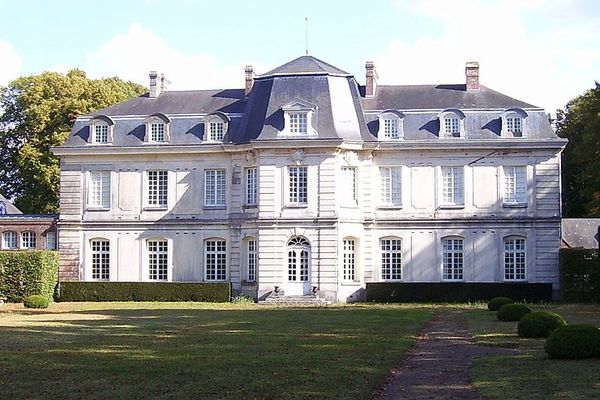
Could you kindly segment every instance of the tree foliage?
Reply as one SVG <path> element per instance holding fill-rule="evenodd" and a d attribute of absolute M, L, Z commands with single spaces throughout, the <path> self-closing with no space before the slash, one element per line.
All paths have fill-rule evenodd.
<path fill-rule="evenodd" d="M 559 110 L 557 121 L 557 131 L 559 136 L 570 139 L 563 153 L 563 213 L 565 217 L 600 217 L 600 85 L 597 81 L 594 88 L 590 89 L 568 103 L 564 111 Z"/>
<path fill-rule="evenodd" d="M 65 74 L 50 72 L 18 78 L 5 87 L 0 87 L 0 164 L 0 190 L 6 197 L 16 199 L 14 204 L 26 213 L 55 213 L 58 209 L 59 159 L 51 153 L 50 148 L 62 144 L 68 136 L 75 118 L 79 115 L 89 113 L 140 94 L 146 91 L 143 86 L 116 78 L 96 79 L 88 79 L 83 71 L 75 69 Z"/>

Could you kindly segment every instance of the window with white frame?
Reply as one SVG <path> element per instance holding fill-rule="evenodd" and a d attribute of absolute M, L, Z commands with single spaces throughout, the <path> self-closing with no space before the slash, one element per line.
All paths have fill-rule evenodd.
<path fill-rule="evenodd" d="M 95 143 L 99 143 L 101 144 L 110 142 L 109 141 L 109 126 L 105 124 L 96 124 L 98 125 L 94 125 L 94 135 L 93 142 Z"/>
<path fill-rule="evenodd" d="M 247 239 L 247 278 L 249 282 L 255 282 L 257 274 L 257 256 L 258 258 L 257 249 L 257 244 L 255 239 Z"/>
<path fill-rule="evenodd" d="M 379 171 L 380 173 L 380 196 L 381 194 L 380 203 L 384 206 L 393 206 L 398 207 L 402 205 L 401 192 L 401 167 L 380 167 Z"/>
<path fill-rule="evenodd" d="M 290 125 L 289 128 L 289 132 L 293 134 L 307 134 L 308 122 L 308 117 L 307 113 L 299 113 L 289 113 L 289 121 Z"/>
<path fill-rule="evenodd" d="M 464 167 L 441 167 L 441 173 L 442 177 L 441 184 L 441 200 L 443 206 L 460 206 L 464 205 Z"/>
<path fill-rule="evenodd" d="M 205 183 L 204 187 L 205 191 L 204 201 L 204 205 L 208 207 L 222 207 L 226 206 L 226 170 L 219 169 L 217 170 L 205 170 Z"/>
<path fill-rule="evenodd" d="M 36 248 L 37 242 L 37 240 L 36 233 L 32 231 L 26 231 L 21 233 L 21 248 L 28 249 L 32 249 Z"/>
<path fill-rule="evenodd" d="M 110 276 L 110 244 L 109 240 L 103 239 L 94 239 L 90 241 L 91 255 L 92 277 L 93 280 L 109 280 Z"/>
<path fill-rule="evenodd" d="M 381 261 L 381 280 L 401 280 L 401 266 L 402 250 L 401 239 L 390 238 L 380 239 Z"/>
<path fill-rule="evenodd" d="M 527 128 L 526 124 L 526 120 L 528 116 L 527 112 L 520 108 L 512 108 L 506 110 L 500 115 L 502 126 L 501 135 L 505 137 L 512 138 L 522 138 L 527 136 L 526 133 Z"/>
<path fill-rule="evenodd" d="M 511 205 L 527 205 L 527 166 L 503 166 L 504 178 L 504 199 L 503 197 L 504 204 Z"/>
<path fill-rule="evenodd" d="M 310 243 L 305 237 L 295 236 L 290 239 L 287 244 L 288 258 L 288 281 L 293 282 L 305 282 L 309 280 L 310 264 Z"/>
<path fill-rule="evenodd" d="M 443 280 L 463 280 L 464 250 L 464 243 L 462 238 L 444 238 L 442 241 L 442 276 Z"/>
<path fill-rule="evenodd" d="M 148 186 L 148 205 L 151 207 L 167 207 L 168 199 L 168 171 L 160 170 L 151 170 L 147 172 Z"/>
<path fill-rule="evenodd" d="M 246 177 L 245 182 L 246 180 L 246 205 L 250 205 L 253 206 L 258 204 L 258 170 L 255 166 L 250 168 L 246 168 L 245 173 Z"/>
<path fill-rule="evenodd" d="M 384 125 L 384 137 L 388 139 L 397 139 L 400 137 L 399 133 L 399 129 L 398 118 L 385 118 L 383 119 Z"/>
<path fill-rule="evenodd" d="M 226 241 L 221 239 L 210 239 L 205 241 L 205 255 L 206 277 L 206 281 L 224 281 L 227 277 L 227 262 Z"/>
<path fill-rule="evenodd" d="M 344 238 L 343 241 L 343 274 L 342 279 L 345 281 L 356 281 L 356 244 L 354 239 L 350 238 Z"/>
<path fill-rule="evenodd" d="M 526 239 L 521 237 L 509 237 L 504 239 L 504 279 L 512 281 L 521 281 L 526 279 L 526 258 L 527 254 L 526 249 Z"/>
<path fill-rule="evenodd" d="M 509 133 L 510 132 L 518 134 L 521 134 L 523 130 L 523 121 L 522 117 L 518 116 L 509 116 L 507 117 L 506 118 L 506 125 L 507 123 L 506 129 Z"/>
<path fill-rule="evenodd" d="M 289 191 L 288 200 L 290 204 L 298 204 L 302 205 L 307 203 L 308 195 L 308 170 L 306 166 L 288 166 Z"/>
<path fill-rule="evenodd" d="M 17 249 L 18 245 L 17 240 L 17 233 L 13 231 L 7 231 L 3 233 L 2 244 L 2 248 L 5 249 Z"/>
<path fill-rule="evenodd" d="M 45 234 L 46 244 L 46 249 L 54 250 L 57 249 L 56 234 L 56 232 L 50 231 Z"/>
<path fill-rule="evenodd" d="M 168 281 L 168 242 L 164 239 L 151 239 L 147 241 L 148 269 L 148 279 L 154 281 Z"/>
<path fill-rule="evenodd" d="M 110 208 L 111 186 L 111 182 L 110 171 L 91 171 L 90 174 L 89 203 L 89 207 L 106 208 Z"/>
<path fill-rule="evenodd" d="M 152 122 L 154 123 L 150 123 L 150 141 L 155 142 L 165 142 L 166 140 L 165 129 L 165 124 L 161 122 Z"/>
<path fill-rule="evenodd" d="M 224 138 L 225 126 L 224 122 L 220 121 L 211 121 L 209 127 L 209 140 L 212 141 L 223 141 Z"/>
<path fill-rule="evenodd" d="M 460 120 L 457 116 L 451 115 L 446 115 L 444 118 L 444 132 L 447 134 L 451 135 L 455 135 L 460 134 Z"/>
<path fill-rule="evenodd" d="M 356 168 L 352 167 L 341 167 L 342 179 L 341 185 L 342 195 L 342 202 L 346 205 L 357 205 L 357 189 Z"/>

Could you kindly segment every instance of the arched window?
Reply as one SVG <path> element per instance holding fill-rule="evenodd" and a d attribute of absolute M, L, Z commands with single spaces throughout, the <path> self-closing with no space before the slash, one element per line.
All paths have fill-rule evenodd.
<path fill-rule="evenodd" d="M 5 249 L 17 249 L 18 245 L 17 240 L 17 233 L 13 231 L 7 231 L 3 233 L 2 242 L 2 248 Z"/>
<path fill-rule="evenodd" d="M 522 281 L 526 280 L 526 261 L 527 257 L 526 238 L 519 236 L 509 236 L 504 238 L 504 280 L 511 281 Z"/>
<path fill-rule="evenodd" d="M 442 239 L 442 280 L 463 280 L 464 278 L 463 274 L 464 266 L 464 239 L 460 237 L 446 237 Z"/>
<path fill-rule="evenodd" d="M 402 242 L 400 238 L 394 237 L 389 237 L 380 239 L 381 263 L 381 280 L 400 280 L 402 277 Z"/>
<path fill-rule="evenodd" d="M 37 245 L 37 240 L 36 233 L 32 231 L 26 231 L 21 233 L 21 248 L 26 249 L 35 249 Z"/>
<path fill-rule="evenodd" d="M 113 142 L 113 137 L 114 121 L 110 117 L 103 115 L 97 115 L 91 120 L 89 125 L 90 131 L 88 142 L 92 144 L 109 144 Z"/>
<path fill-rule="evenodd" d="M 440 125 L 439 138 L 465 137 L 465 129 L 464 124 L 465 114 L 457 109 L 449 109 L 442 111 L 438 116 Z"/>
<path fill-rule="evenodd" d="M 301 236 L 294 236 L 288 241 L 287 246 L 288 274 L 288 281 L 295 282 L 305 282 L 309 280 L 310 262 L 310 242 L 305 238 Z"/>
<path fill-rule="evenodd" d="M 90 240 L 92 279 L 95 280 L 110 280 L 110 244 L 109 240 L 102 238 L 96 238 Z"/>
<path fill-rule="evenodd" d="M 511 108 L 504 111 L 501 115 L 502 128 L 501 132 L 501 136 L 505 137 L 514 138 L 527 137 L 526 122 L 528 116 L 527 112 L 520 108 Z"/>
<path fill-rule="evenodd" d="M 145 142 L 152 143 L 165 143 L 169 142 L 170 138 L 169 126 L 171 121 L 169 117 L 164 114 L 160 113 L 156 113 L 147 117 L 144 121 L 146 129 Z"/>
<path fill-rule="evenodd" d="M 205 120 L 205 140 L 209 142 L 224 142 L 227 134 L 230 121 L 230 118 L 226 115 L 220 112 L 219 112 L 208 115 Z"/>
<path fill-rule="evenodd" d="M 387 110 L 378 115 L 379 127 L 378 133 L 377 135 L 379 140 L 397 140 L 403 138 L 404 134 L 403 129 L 403 122 L 404 114 L 398 111 L 394 110 Z"/>

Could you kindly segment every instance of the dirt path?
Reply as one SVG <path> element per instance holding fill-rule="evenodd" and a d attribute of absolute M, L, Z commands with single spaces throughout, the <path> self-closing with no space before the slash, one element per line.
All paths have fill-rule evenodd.
<path fill-rule="evenodd" d="M 468 330 L 466 320 L 460 312 L 443 312 L 434 317 L 397 369 L 392 370 L 387 382 L 382 388 L 380 393 L 375 400 L 394 400 L 409 399 L 413 400 L 436 399 L 482 399 L 482 396 L 471 383 L 471 368 L 473 359 L 480 356 L 491 355 L 514 354 L 512 350 L 487 347 L 473 344 L 472 338 Z"/>

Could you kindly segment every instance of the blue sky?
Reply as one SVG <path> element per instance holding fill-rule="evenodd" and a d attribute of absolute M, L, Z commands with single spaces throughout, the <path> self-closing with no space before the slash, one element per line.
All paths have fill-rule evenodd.
<path fill-rule="evenodd" d="M 257 0 L 252 1 L 136 0 L 71 1 L 0 0 L 0 86 L 19 76 L 39 73 L 45 70 L 66 71 L 74 66 L 83 69 L 92 77 L 117 76 L 147 85 L 147 71 L 154 69 L 165 72 L 175 89 L 243 87 L 243 66 L 251 63 L 259 74 L 303 54 L 305 49 L 305 28 L 304 17 L 308 17 L 308 41 L 311 54 L 355 75 L 360 84 L 364 82 L 364 61 L 373 60 L 383 84 L 458 83 L 464 81 L 464 63 L 472 60 L 481 62 L 481 84 L 552 111 L 600 81 L 600 2 L 593 0 L 424 0 L 418 1 L 390 0 L 370 1 L 304 0 L 300 2 Z"/>

